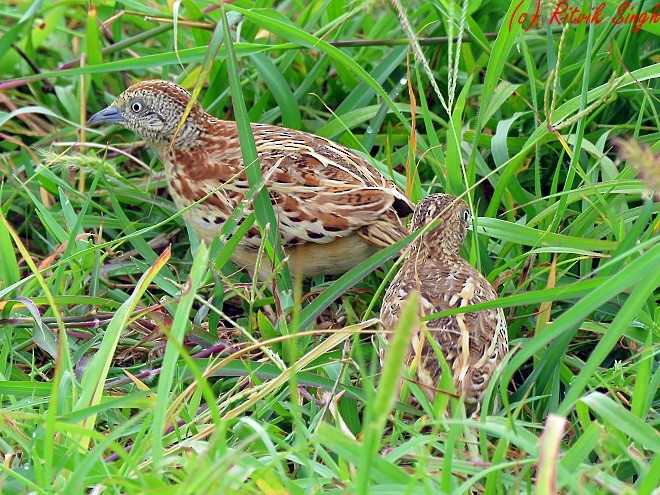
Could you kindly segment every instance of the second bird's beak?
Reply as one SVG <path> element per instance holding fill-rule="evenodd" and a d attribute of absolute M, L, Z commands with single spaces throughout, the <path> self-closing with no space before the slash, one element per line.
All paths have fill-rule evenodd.
<path fill-rule="evenodd" d="M 89 126 L 96 126 L 106 124 L 110 124 L 121 123 L 126 122 L 126 118 L 114 107 L 110 106 L 98 112 L 88 119 L 87 124 Z"/>

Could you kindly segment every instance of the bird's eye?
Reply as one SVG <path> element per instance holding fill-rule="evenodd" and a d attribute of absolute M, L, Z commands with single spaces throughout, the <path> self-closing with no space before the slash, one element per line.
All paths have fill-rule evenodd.
<path fill-rule="evenodd" d="M 469 222 L 470 214 L 469 210 L 465 209 L 462 213 L 462 218 L 465 223 Z"/>
<path fill-rule="evenodd" d="M 131 108 L 134 113 L 139 113 L 143 108 L 143 104 L 139 101 L 135 101 L 131 103 Z"/>

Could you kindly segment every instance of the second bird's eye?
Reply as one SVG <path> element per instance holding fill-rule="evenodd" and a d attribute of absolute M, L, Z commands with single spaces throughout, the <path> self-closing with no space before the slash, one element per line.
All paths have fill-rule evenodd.
<path fill-rule="evenodd" d="M 463 221 L 467 223 L 469 220 L 470 215 L 469 210 L 465 209 L 462 214 Z"/>
<path fill-rule="evenodd" d="M 137 101 L 136 101 L 131 104 L 131 108 L 134 113 L 138 113 L 142 110 L 143 106 L 141 102 Z"/>

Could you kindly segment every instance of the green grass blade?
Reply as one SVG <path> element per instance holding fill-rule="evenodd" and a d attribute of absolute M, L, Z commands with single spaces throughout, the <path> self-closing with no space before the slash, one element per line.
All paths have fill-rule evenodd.
<path fill-rule="evenodd" d="M 166 249 L 159 257 L 150 269 L 144 273 L 138 282 L 130 298 L 119 308 L 105 331 L 102 341 L 97 353 L 95 353 L 86 370 L 81 381 L 82 391 L 74 410 L 79 411 L 88 409 L 98 404 L 102 398 L 103 388 L 114 353 L 122 332 L 128 323 L 134 310 L 143 294 L 157 274 L 165 265 L 170 257 L 170 250 Z M 80 423 L 84 430 L 93 430 L 96 422 L 96 414 L 92 414 Z M 88 446 L 90 437 L 82 434 L 77 443 L 85 450 Z"/>
<path fill-rule="evenodd" d="M 246 106 L 242 92 L 237 61 L 230 34 L 227 18 L 223 9 L 222 22 L 225 35 L 225 44 L 229 81 L 242 155 L 248 181 L 251 187 L 255 187 L 263 182 L 263 178 Z M 279 223 L 276 219 L 267 189 L 262 188 L 254 199 L 254 208 L 256 219 L 262 234 L 267 241 L 266 246 L 269 256 L 273 261 L 273 266 L 279 265 L 284 257 L 281 248 L 281 241 L 278 227 Z M 292 300 L 291 282 L 288 265 L 284 265 L 283 270 L 277 275 L 278 285 L 285 296 L 284 301 Z"/>
<path fill-rule="evenodd" d="M 163 436 L 165 428 L 172 419 L 168 416 L 171 392 L 173 385 L 176 366 L 180 351 L 180 346 L 189 328 L 189 317 L 192 306 L 200 286 L 208 267 L 208 249 L 202 242 L 196 254 L 195 259 L 175 313 L 170 332 L 167 336 L 168 339 L 180 345 L 169 345 L 166 350 L 162 365 L 156 396 L 156 400 L 153 424 L 153 461 L 155 465 L 159 466 L 163 460 L 162 456 L 163 450 Z"/>

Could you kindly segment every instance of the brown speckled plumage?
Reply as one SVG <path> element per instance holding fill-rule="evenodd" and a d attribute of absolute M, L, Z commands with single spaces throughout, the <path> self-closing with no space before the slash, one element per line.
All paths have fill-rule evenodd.
<path fill-rule="evenodd" d="M 412 211 L 412 205 L 406 196 L 367 161 L 352 150 L 323 138 L 299 131 L 263 124 L 251 124 L 262 170 L 279 225 L 279 230 L 293 273 L 308 277 L 316 275 L 340 274 L 355 266 L 379 249 L 405 237 L 408 233 L 399 219 Z M 205 112 L 196 101 L 182 127 L 175 132 L 190 98 L 189 93 L 175 84 L 154 79 L 135 84 L 122 93 L 111 106 L 91 118 L 90 123 L 118 123 L 138 134 L 158 150 L 163 161 L 169 190 L 177 207 L 182 209 L 209 195 L 188 211 L 186 217 L 199 237 L 209 243 L 218 235 L 228 216 L 244 198 L 249 188 L 241 153 L 236 122 L 217 120 Z M 258 228 L 254 225 L 235 250 L 232 260 L 240 266 L 254 268 L 261 239 Z M 262 278 L 268 276 L 271 267 L 266 263 L 259 272 Z M 246 214 L 252 210 L 249 204 L 245 209 Z"/>
<path fill-rule="evenodd" d="M 417 205 L 410 228 L 416 230 L 428 224 L 439 216 L 442 220 L 438 226 L 421 235 L 413 242 L 409 253 L 385 294 L 380 315 L 383 329 L 391 330 L 397 326 L 404 302 L 413 290 L 420 294 L 419 313 L 421 317 L 452 309 L 494 300 L 498 297 L 489 282 L 473 267 L 458 254 L 466 236 L 471 216 L 467 203 L 451 195 L 435 194 L 424 199 Z M 493 372 L 508 350 L 507 326 L 502 309 L 497 308 L 432 319 L 426 322 L 426 326 L 441 350 L 452 372 L 453 382 L 459 394 L 464 394 L 468 413 L 477 412 Z M 426 341 L 424 332 L 418 331 L 413 336 L 409 353 L 408 365 L 417 360 L 416 376 L 428 398 L 432 401 L 441 375 L 441 368 L 432 346 Z"/>

